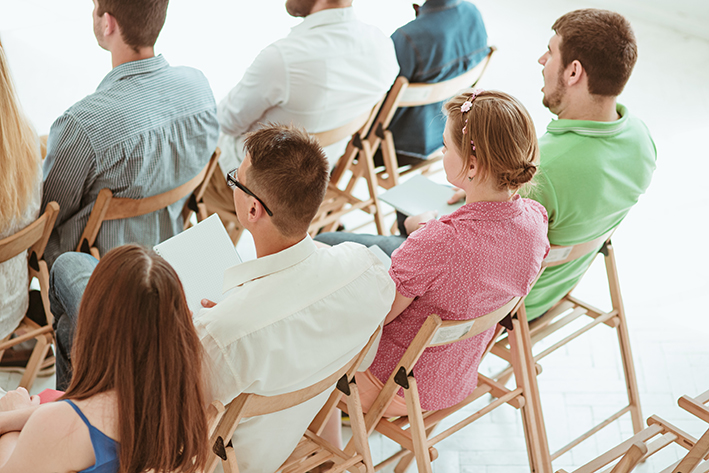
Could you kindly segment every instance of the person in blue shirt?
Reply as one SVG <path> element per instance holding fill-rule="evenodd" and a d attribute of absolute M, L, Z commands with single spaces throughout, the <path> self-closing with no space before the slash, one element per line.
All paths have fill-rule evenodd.
<path fill-rule="evenodd" d="M 391 37 L 394 43 L 401 76 L 406 77 L 410 83 L 435 83 L 454 78 L 471 69 L 483 60 L 488 53 L 487 34 L 480 11 L 471 3 L 464 0 L 428 0 L 420 7 L 414 6 L 418 14 L 414 20 L 396 30 Z M 443 146 L 442 136 L 446 120 L 441 111 L 443 102 L 428 105 L 398 109 L 388 127 L 393 135 L 399 165 L 412 164 L 421 159 L 425 159 Z"/>

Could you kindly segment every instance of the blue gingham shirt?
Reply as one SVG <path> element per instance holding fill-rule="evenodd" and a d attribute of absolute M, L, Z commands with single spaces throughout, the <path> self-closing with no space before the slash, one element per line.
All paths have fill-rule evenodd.
<path fill-rule="evenodd" d="M 219 132 L 215 101 L 207 79 L 199 70 L 186 67 L 170 67 L 166 60 L 161 56 L 125 63 L 114 68 L 102 81 L 95 92 L 72 106 L 54 122 L 49 133 L 47 158 L 44 163 L 44 188 L 42 200 L 42 212 L 49 201 L 59 202 L 60 211 L 44 256 L 50 266 L 61 253 L 75 250 L 100 190 L 109 187 L 115 197 L 138 199 L 159 194 L 183 184 L 200 172 L 215 150 Z M 184 198 L 166 209 L 131 219 L 104 221 L 95 243 L 101 254 L 115 247 L 132 242 L 152 246 L 180 232 L 183 225 L 180 213 L 184 203 Z"/>

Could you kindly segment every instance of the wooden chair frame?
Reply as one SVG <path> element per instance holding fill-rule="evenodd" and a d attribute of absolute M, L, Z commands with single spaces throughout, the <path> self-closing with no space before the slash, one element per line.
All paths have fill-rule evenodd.
<path fill-rule="evenodd" d="M 398 461 L 395 472 L 403 473 L 415 458 L 419 473 L 430 473 L 432 469 L 431 463 L 438 455 L 435 445 L 503 404 L 509 404 L 521 411 L 531 471 L 535 473 L 551 473 L 551 467 L 545 431 L 537 428 L 543 424 L 541 407 L 538 403 L 536 376 L 532 374 L 533 368 L 526 316 L 521 298 L 515 298 L 494 312 L 472 320 L 452 321 L 443 321 L 436 315 L 429 316 L 406 351 L 365 416 L 365 426 L 369 435 L 375 430 L 398 443 L 403 448 L 397 453 L 375 466 L 378 470 Z M 516 361 L 514 368 L 517 385 L 513 390 L 479 373 L 477 387 L 467 398 L 451 408 L 423 412 L 420 405 L 414 372 L 416 363 L 427 347 L 443 345 L 467 339 L 494 327 L 501 331 L 503 325 L 509 332 L 513 355 Z M 486 394 L 491 394 L 493 401 L 446 430 L 432 437 L 433 429 L 443 420 Z M 384 418 L 383 414 L 402 387 L 404 390 L 408 416 L 392 419 Z M 354 447 L 350 441 L 344 452 L 349 453 Z M 348 407 L 340 403 L 339 407 L 345 411 Z"/>
<path fill-rule="evenodd" d="M 572 246 L 552 246 L 544 264 L 548 267 L 560 265 L 596 251 L 604 255 L 607 276 L 612 304 L 611 311 L 605 312 L 571 295 L 572 290 L 544 315 L 530 322 L 529 338 L 527 342 L 532 346 L 584 316 L 589 317 L 584 325 L 546 349 L 534 355 L 535 364 L 550 354 L 597 326 L 604 324 L 616 330 L 618 338 L 628 397 L 628 404 L 610 417 L 592 428 L 550 455 L 553 460 L 570 450 L 626 413 L 630 413 L 634 433 L 640 432 L 643 427 L 639 393 L 630 344 L 629 335 L 621 294 L 614 251 L 610 238 L 613 231 L 591 241 Z M 509 341 L 503 337 L 495 343 L 491 352 L 510 363 Z M 511 366 L 494 378 L 504 384 L 513 372 Z"/>
<path fill-rule="evenodd" d="M 429 171 L 431 166 L 442 159 L 442 150 L 437 150 L 420 163 L 408 166 L 404 170 L 398 163 L 393 135 L 388 129 L 389 124 L 397 108 L 422 106 L 441 102 L 449 99 L 463 89 L 473 87 L 479 82 L 487 68 L 493 54 L 497 50 L 495 46 L 489 46 L 489 51 L 487 55 L 480 63 L 470 70 L 454 78 L 439 83 L 408 83 L 404 77 L 405 85 L 395 93 L 393 88 L 387 99 L 391 103 L 386 105 L 392 109 L 391 116 L 383 122 L 383 128 L 373 128 L 382 140 L 381 147 L 384 169 L 380 169 L 377 173 L 378 186 L 388 189 L 398 185 L 400 176 L 419 171 L 425 174 Z"/>
<path fill-rule="evenodd" d="M 135 217 L 151 213 L 169 206 L 190 194 L 183 208 L 182 213 L 186 229 L 190 226 L 189 222 L 192 212 L 196 212 L 198 221 L 202 220 L 207 217 L 206 207 L 201 200 L 210 178 L 216 167 L 221 151 L 217 148 L 204 168 L 194 177 L 176 188 L 157 195 L 140 199 L 114 198 L 111 190 L 107 188 L 102 189 L 98 195 L 88 221 L 79 241 L 76 251 L 90 254 L 100 260 L 100 255 L 98 250 L 94 245 L 102 224 L 105 221 L 122 219 Z"/>
<path fill-rule="evenodd" d="M 698 440 L 675 426 L 657 416 L 651 416 L 647 421 L 648 427 L 629 439 L 601 455 L 573 472 L 574 473 L 630 473 L 636 465 L 645 460 L 665 447 L 674 443 L 687 450 L 687 454 L 679 461 L 662 470 L 662 473 L 709 473 L 709 428 Z M 709 423 L 709 410 L 705 405 L 709 400 L 709 390 L 694 398 L 683 396 L 679 401 L 679 406 Z M 619 458 L 621 460 L 612 467 L 606 467 Z M 556 473 L 567 473 L 564 469 Z"/>
<path fill-rule="evenodd" d="M 59 211 L 59 206 L 55 201 L 47 204 L 45 212 L 34 222 L 22 230 L 0 241 L 0 264 L 24 252 L 29 251 L 28 263 L 29 279 L 38 278 L 42 302 L 47 324 L 42 326 L 25 316 L 15 330 L 22 329 L 22 334 L 12 339 L 7 338 L 0 342 L 0 359 L 5 350 L 31 339 L 35 339 L 36 343 L 20 382 L 19 386 L 30 389 L 37 375 L 53 341 L 53 316 L 50 309 L 49 296 L 49 273 L 47 265 L 43 258 L 45 249 Z"/>
<path fill-rule="evenodd" d="M 339 159 L 332 172 L 325 197 L 318 212 L 309 227 L 309 233 L 314 236 L 321 230 L 328 231 L 334 230 L 337 226 L 341 217 L 355 210 L 361 210 L 373 215 L 376 226 L 379 234 L 384 234 L 385 229 L 375 180 L 373 155 L 380 141 L 374 138 L 365 138 L 377 121 L 383 99 L 369 111 L 341 127 L 313 135 L 323 147 L 333 144 L 350 136 L 351 138 L 344 153 Z M 364 177 L 367 181 L 369 197 L 363 200 L 354 196 L 353 192 L 355 185 L 360 177 Z M 342 189 L 341 186 L 349 173 L 349 180 Z"/>
<path fill-rule="evenodd" d="M 364 429 L 364 421 L 358 388 L 354 380 L 354 375 L 370 349 L 378 338 L 381 329 L 377 328 L 366 345 L 355 357 L 339 370 L 325 379 L 306 388 L 290 393 L 272 396 L 262 396 L 250 393 L 242 393 L 228 405 L 210 439 L 210 444 L 215 455 L 210 457 L 205 473 L 212 473 L 221 458 L 225 473 L 235 473 L 239 471 L 236 456 L 230 441 L 242 418 L 269 414 L 290 408 L 307 401 L 336 385 L 336 391 L 346 397 L 346 404 L 352 413 L 353 449 L 347 454 L 319 436 L 331 413 L 332 400 L 340 398 L 331 396 L 326 405 L 328 409 L 322 409 L 312 422 L 293 452 L 278 470 L 284 473 L 304 473 L 330 460 L 335 464 L 327 472 L 338 473 L 346 470 L 359 473 L 373 473 L 373 466 L 366 433 Z"/>

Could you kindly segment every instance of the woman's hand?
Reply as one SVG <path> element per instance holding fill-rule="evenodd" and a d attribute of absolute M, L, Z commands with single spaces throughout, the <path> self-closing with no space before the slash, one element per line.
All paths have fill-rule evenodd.
<path fill-rule="evenodd" d="M 452 205 L 460 201 L 465 199 L 466 195 L 464 190 L 455 188 L 453 189 L 456 189 L 454 194 L 453 195 L 449 200 L 448 198 L 447 204 Z"/>
<path fill-rule="evenodd" d="M 30 396 L 27 390 L 20 386 L 18 389 L 9 392 L 0 399 L 0 411 L 6 412 L 9 411 L 16 410 L 28 407 L 37 406 L 40 404 L 40 400 L 39 396 Z"/>
<path fill-rule="evenodd" d="M 425 223 L 431 220 L 436 218 L 438 213 L 437 211 L 428 211 L 421 214 L 415 216 L 411 216 L 407 217 L 404 223 L 406 229 L 408 234 L 412 233 L 418 229 Z"/>

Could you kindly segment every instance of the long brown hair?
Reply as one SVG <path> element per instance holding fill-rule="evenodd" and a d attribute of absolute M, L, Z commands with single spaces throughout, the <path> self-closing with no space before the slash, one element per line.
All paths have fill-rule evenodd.
<path fill-rule="evenodd" d="M 0 46 L 0 177 L 0 232 L 8 227 L 14 219 L 20 218 L 31 200 L 37 181 L 41 161 L 37 137 L 21 109 L 15 91 L 3 48 Z"/>
<path fill-rule="evenodd" d="M 73 377 L 64 398 L 81 400 L 109 390 L 115 390 L 118 404 L 120 455 L 120 473 L 139 472 L 147 470 L 193 472 L 201 471 L 206 461 L 208 439 L 202 376 L 202 348 L 195 331 L 181 284 L 173 268 L 152 251 L 136 245 L 126 245 L 110 251 L 101 259 L 89 281 L 80 305 L 77 329 L 72 351 Z"/>
<path fill-rule="evenodd" d="M 506 188 L 516 190 L 533 179 L 539 159 L 539 149 L 534 125 L 530 115 L 522 104 L 512 96 L 503 92 L 491 90 L 478 91 L 468 112 L 461 112 L 461 106 L 473 98 L 473 90 L 466 90 L 449 100 L 442 108 L 450 123 L 453 141 L 456 150 L 465 160 L 461 165 L 461 172 L 467 171 L 471 155 L 477 159 L 480 179 L 493 179 L 500 189 Z M 470 142 L 474 142 L 475 150 Z"/>

